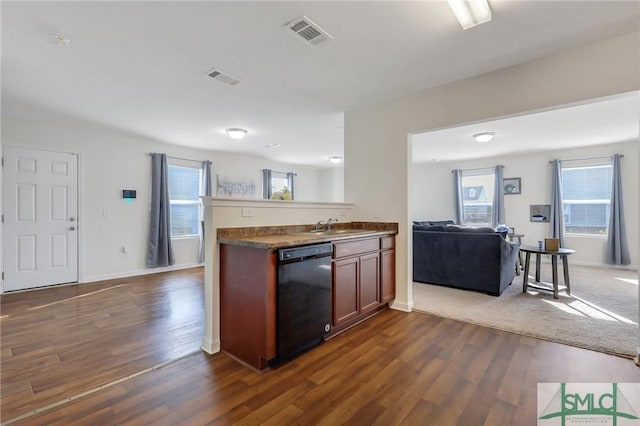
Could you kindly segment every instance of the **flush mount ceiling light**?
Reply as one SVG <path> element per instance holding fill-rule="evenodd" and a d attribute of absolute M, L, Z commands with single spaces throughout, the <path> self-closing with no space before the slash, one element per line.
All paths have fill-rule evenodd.
<path fill-rule="evenodd" d="M 339 156 L 333 156 L 329 157 L 330 162 L 336 164 L 340 163 L 342 161 L 343 157 Z"/>
<path fill-rule="evenodd" d="M 485 143 L 489 142 L 494 138 L 495 134 L 494 132 L 484 132 L 482 133 L 478 133 L 473 135 L 474 139 L 478 142 L 481 143 Z"/>
<path fill-rule="evenodd" d="M 230 138 L 237 140 L 241 140 L 245 137 L 248 132 L 247 130 L 239 128 L 229 128 L 225 130 L 227 134 Z"/>
<path fill-rule="evenodd" d="M 62 34 L 54 33 L 50 33 L 46 35 L 46 40 L 50 43 L 55 45 L 64 46 L 68 45 L 70 43 L 70 39 Z"/>
<path fill-rule="evenodd" d="M 475 26 L 481 24 L 488 22 L 492 19 L 491 10 L 488 4 L 487 0 L 447 0 L 451 8 L 464 30 Z"/>

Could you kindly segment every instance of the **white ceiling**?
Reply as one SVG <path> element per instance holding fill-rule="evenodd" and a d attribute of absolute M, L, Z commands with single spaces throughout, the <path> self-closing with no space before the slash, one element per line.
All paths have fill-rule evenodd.
<path fill-rule="evenodd" d="M 591 146 L 638 140 L 640 121 L 640 92 L 631 93 L 594 101 L 589 103 L 463 126 L 414 135 L 412 161 L 416 163 L 463 160 L 474 158 L 483 158 L 548 150 Z M 483 132 L 495 132 L 494 140 L 487 143 L 477 143 L 472 135 Z"/>
<path fill-rule="evenodd" d="M 640 20 L 638 1 L 490 1 L 494 16 L 491 22 L 463 32 L 445 1 L 247 2 L 1 2 L 2 44 L 2 114 L 27 119 L 92 122 L 169 143 L 204 149 L 247 152 L 287 162 L 329 167 L 328 156 L 343 154 L 343 111 L 538 58 L 597 40 L 637 30 Z M 283 25 L 304 13 L 332 35 L 334 40 L 312 48 L 285 32 Z M 215 66 L 243 80 L 238 87 L 225 86 L 202 75 Z M 224 135 L 225 127 L 243 127 L 250 131 L 243 142 L 234 142 Z M 72 42 L 64 48 L 47 43 L 44 36 L 51 32 L 64 33 Z M 282 147 L 270 150 L 263 146 L 278 142 Z"/>

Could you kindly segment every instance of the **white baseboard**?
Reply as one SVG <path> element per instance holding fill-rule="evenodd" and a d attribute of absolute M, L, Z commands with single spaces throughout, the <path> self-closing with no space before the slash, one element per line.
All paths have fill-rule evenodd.
<path fill-rule="evenodd" d="M 391 310 L 392 309 L 399 310 L 405 312 L 411 312 L 413 307 L 413 301 L 412 301 L 408 303 L 402 303 L 396 300 L 394 300 L 390 305 Z"/>
<path fill-rule="evenodd" d="M 122 278 L 166 272 L 204 266 L 204 264 L 198 263 L 174 265 L 169 267 L 153 268 L 126 271 L 108 274 L 90 275 L 84 277 L 79 283 L 87 283 L 106 280 Z"/>
<path fill-rule="evenodd" d="M 218 340 L 213 341 L 207 338 L 204 338 L 202 343 L 201 345 L 201 349 L 205 352 L 209 354 L 214 354 L 220 352 L 220 341 Z"/>

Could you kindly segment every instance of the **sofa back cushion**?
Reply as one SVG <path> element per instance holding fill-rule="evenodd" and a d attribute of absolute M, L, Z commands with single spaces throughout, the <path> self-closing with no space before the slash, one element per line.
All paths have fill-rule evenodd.
<path fill-rule="evenodd" d="M 437 225 L 441 225 L 445 226 L 450 224 L 454 224 L 456 223 L 452 220 L 444 220 L 440 221 L 413 221 L 413 225 L 416 226 L 424 226 Z"/>
<path fill-rule="evenodd" d="M 422 231 L 441 232 L 445 232 L 446 230 L 446 226 L 442 225 L 414 225 L 413 230 Z"/>
<path fill-rule="evenodd" d="M 447 225 L 445 230 L 448 232 L 455 232 L 478 233 L 493 233 L 496 231 L 490 227 L 474 227 L 455 225 Z"/>

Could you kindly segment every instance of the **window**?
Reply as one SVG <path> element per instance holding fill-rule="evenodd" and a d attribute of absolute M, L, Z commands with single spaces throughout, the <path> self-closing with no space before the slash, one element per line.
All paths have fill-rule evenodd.
<path fill-rule="evenodd" d="M 483 170 L 462 171 L 462 199 L 464 210 L 463 224 L 481 226 L 491 226 L 492 222 L 493 195 L 494 191 L 495 173 L 494 169 L 481 169 Z"/>
<path fill-rule="evenodd" d="M 200 205 L 201 169 L 197 168 L 174 165 L 168 165 L 171 224 L 171 234 L 172 238 L 179 237 L 198 236 L 200 232 Z"/>
<path fill-rule="evenodd" d="M 293 181 L 294 173 L 290 172 L 283 172 L 273 171 L 269 169 L 263 169 L 263 199 L 286 200 L 294 200 L 294 183 Z"/>
<path fill-rule="evenodd" d="M 562 167 L 563 218 L 565 233 L 572 234 L 603 235 L 607 234 L 609 220 L 610 202 L 612 183 L 612 163 L 598 165 L 567 167 Z"/>

